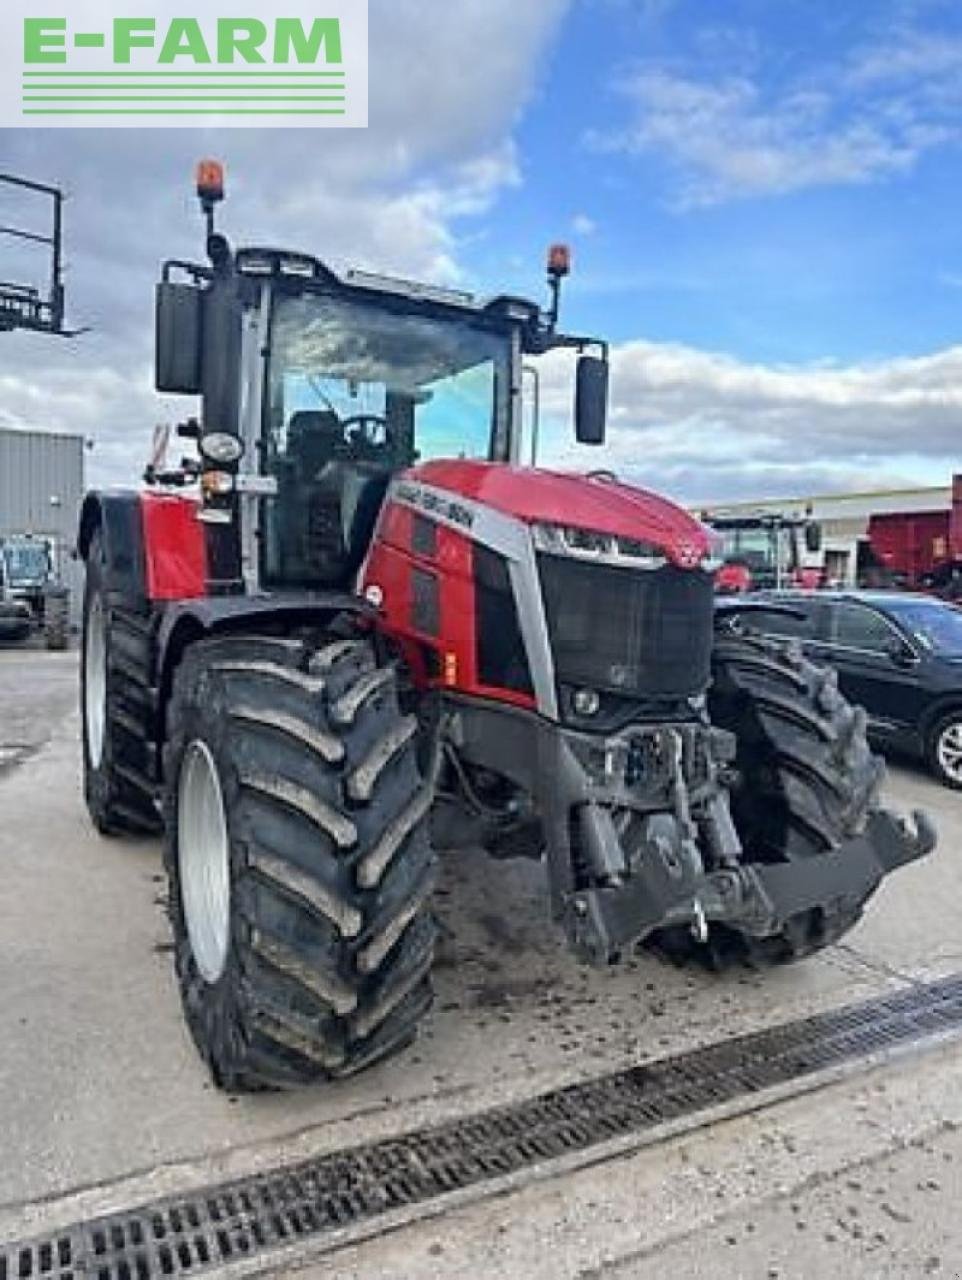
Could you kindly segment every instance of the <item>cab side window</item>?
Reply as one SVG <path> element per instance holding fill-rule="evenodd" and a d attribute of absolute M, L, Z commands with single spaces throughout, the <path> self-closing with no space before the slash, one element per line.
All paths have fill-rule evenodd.
<path fill-rule="evenodd" d="M 894 629 L 882 616 L 870 609 L 852 603 L 839 603 L 833 611 L 831 638 L 833 643 L 849 648 L 880 653 L 885 653 L 898 638 Z"/>

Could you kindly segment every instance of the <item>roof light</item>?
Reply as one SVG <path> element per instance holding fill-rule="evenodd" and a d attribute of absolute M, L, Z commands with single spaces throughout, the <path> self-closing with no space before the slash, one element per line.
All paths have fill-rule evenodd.
<path fill-rule="evenodd" d="M 244 275 L 267 276 L 273 275 L 274 263 L 271 257 L 244 252 L 237 255 L 236 263 L 238 271 Z"/>
<path fill-rule="evenodd" d="M 286 255 L 279 258 L 279 269 L 282 275 L 313 278 L 315 274 L 315 262 L 312 258 L 298 255 Z"/>
<path fill-rule="evenodd" d="M 567 276 L 571 273 L 571 250 L 567 244 L 557 243 L 550 246 L 548 257 L 548 275 L 560 279 Z"/>
<path fill-rule="evenodd" d="M 356 269 L 347 270 L 344 278 L 347 283 L 358 286 L 451 305 L 470 306 L 475 304 L 474 295 L 469 292 L 432 284 Z"/>
<path fill-rule="evenodd" d="M 224 199 L 225 191 L 225 178 L 224 167 L 220 161 L 208 159 L 199 162 L 196 169 L 196 183 L 198 196 L 203 200 L 209 202 L 216 202 Z"/>

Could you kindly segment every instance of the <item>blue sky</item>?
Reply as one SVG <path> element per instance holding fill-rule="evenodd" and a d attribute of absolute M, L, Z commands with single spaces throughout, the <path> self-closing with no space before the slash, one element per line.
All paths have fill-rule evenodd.
<path fill-rule="evenodd" d="M 197 254 L 200 236 L 190 183 L 194 161 L 212 153 L 227 162 L 229 197 L 223 223 L 240 240 L 299 246 L 333 262 L 470 287 L 540 295 L 546 244 L 567 237 L 576 251 L 563 314 L 568 326 L 612 340 L 610 441 L 603 460 L 570 446 L 570 367 L 549 358 L 543 371 L 546 459 L 566 466 L 609 465 L 626 477 L 691 503 L 945 482 L 962 464 L 962 6 L 940 0 L 473 0 L 370 0 L 370 126 L 364 131 L 177 130 L 0 131 L 2 167 L 61 184 L 68 190 L 68 302 L 73 320 L 91 330 L 71 345 L 8 334 L 0 345 L 0 425 L 75 430 L 94 440 L 90 476 L 94 483 L 135 481 L 155 422 L 183 417 L 184 405 L 158 399 L 151 386 L 153 286 L 161 257 Z"/>
<path fill-rule="evenodd" d="M 569 11 L 517 135 L 525 182 L 502 200 L 482 242 L 465 255 L 491 281 L 518 260 L 517 284 L 523 284 L 546 239 L 560 231 L 577 242 L 577 272 L 569 292 L 579 320 L 620 340 L 639 335 L 724 350 L 747 359 L 770 361 L 854 360 L 921 353 L 956 342 L 962 334 L 962 214 L 959 131 L 962 84 L 962 9 L 953 4 L 841 3 L 822 0 L 736 0 L 723 6 L 690 0 L 582 0 Z M 788 167 L 775 176 L 737 177 L 738 150 L 749 176 L 767 148 Z M 811 161 L 849 136 L 852 148 L 834 166 Z M 900 75 L 889 55 L 915 47 L 919 57 Z M 579 214 L 594 223 L 593 233 L 579 235 L 572 224 Z M 700 118 L 695 93 L 717 95 Z M 810 95 L 810 120 L 803 115 L 802 94 Z"/>

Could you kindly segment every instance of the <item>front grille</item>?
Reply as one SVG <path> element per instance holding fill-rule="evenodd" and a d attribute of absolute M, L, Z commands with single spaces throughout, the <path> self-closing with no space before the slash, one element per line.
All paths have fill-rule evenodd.
<path fill-rule="evenodd" d="M 704 692 L 709 680 L 713 625 L 713 579 L 709 573 L 666 566 L 656 571 L 596 564 L 542 553 L 538 558 L 556 677 L 560 684 L 586 686 L 599 690 L 648 698 L 684 698 Z"/>

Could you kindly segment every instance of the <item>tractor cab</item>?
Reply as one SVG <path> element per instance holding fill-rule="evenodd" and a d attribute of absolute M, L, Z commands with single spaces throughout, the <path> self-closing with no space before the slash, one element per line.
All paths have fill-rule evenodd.
<path fill-rule="evenodd" d="M 517 463 L 521 454 L 523 359 L 561 346 L 578 350 L 576 431 L 579 442 L 599 444 L 604 440 L 608 373 L 606 344 L 557 332 L 559 285 L 571 266 L 567 249 L 555 245 L 549 257 L 550 310 L 512 296 L 483 301 L 468 293 L 354 271 L 340 275 L 314 256 L 264 248 L 233 249 L 214 228 L 213 207 L 224 196 L 221 167 L 205 162 L 198 175 L 198 192 L 208 219 L 208 265 L 167 261 L 157 295 L 157 389 L 201 396 L 202 413 L 179 430 L 197 442 L 201 460 L 177 474 L 155 473 L 147 478 L 167 483 L 200 480 L 209 562 L 219 565 L 218 578 L 248 591 L 348 588 L 364 559 L 389 482 L 400 470 L 437 458 Z"/>
<path fill-rule="evenodd" d="M 774 513 L 726 515 L 720 513 L 702 512 L 702 519 L 714 532 L 718 541 L 718 554 L 721 564 L 716 581 L 719 594 L 738 594 L 746 591 L 776 589 L 787 587 L 815 588 L 821 584 L 821 569 L 809 563 L 810 557 L 818 557 L 822 543 L 821 527 L 815 521 Z"/>

